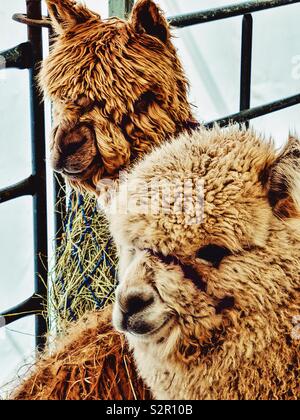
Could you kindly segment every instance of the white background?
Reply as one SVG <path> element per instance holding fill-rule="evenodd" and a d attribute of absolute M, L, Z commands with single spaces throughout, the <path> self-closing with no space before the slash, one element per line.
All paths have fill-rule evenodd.
<path fill-rule="evenodd" d="M 241 19 L 240 17 L 174 31 L 175 41 L 191 84 L 190 98 L 192 103 L 197 106 L 196 113 L 199 120 L 211 120 L 238 111 L 239 97 Z M 254 14 L 254 29 L 252 91 L 251 105 L 255 106 L 300 92 L 300 3 Z M 0 206 L 0 312 L 27 298 L 33 291 L 32 219 L 31 198 L 20 198 Z M 28 78 L 27 71 L 11 70 L 0 71 L 0 188 L 18 181 L 30 174 L 30 140 Z M 33 353 L 33 318 L 28 318 L 11 325 L 8 329 L 0 329 L 0 386 L 12 378 L 17 367 L 24 365 L 23 358 Z M 300 132 L 300 105 L 252 121 L 252 125 L 267 136 L 272 135 L 279 146 L 287 139 L 289 130 Z M 26 27 L 11 20 L 12 13 L 25 11 L 25 0 L 2 1 L 0 3 L 0 51 L 6 49 L 26 40 Z M 229 4 L 231 0 L 187 0 L 183 2 L 172 0 L 161 0 L 159 3 L 168 16 Z M 101 13 L 104 18 L 107 14 L 107 0 L 86 0 L 87 5 Z M 52 207 L 48 209 L 51 216 Z"/>

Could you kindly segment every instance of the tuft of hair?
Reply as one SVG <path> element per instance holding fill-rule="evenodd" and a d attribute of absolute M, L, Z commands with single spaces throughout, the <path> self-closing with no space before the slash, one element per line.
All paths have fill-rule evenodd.
<path fill-rule="evenodd" d="M 135 364 L 132 355 L 129 351 L 123 336 L 115 331 L 111 325 L 111 307 L 107 307 L 104 311 L 88 313 L 68 329 L 66 335 L 55 341 L 55 348 L 39 355 L 39 358 L 28 377 L 24 378 L 10 397 L 15 400 L 138 400 L 151 399 L 151 395 L 148 389 L 137 375 Z"/>

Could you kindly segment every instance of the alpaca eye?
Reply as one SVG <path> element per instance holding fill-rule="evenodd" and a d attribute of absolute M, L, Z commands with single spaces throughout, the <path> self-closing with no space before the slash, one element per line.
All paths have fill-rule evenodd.
<path fill-rule="evenodd" d="M 82 107 L 86 107 L 90 106 L 91 102 L 91 101 L 88 97 L 84 95 L 80 95 L 78 99 L 75 102 L 76 105 Z"/>
<path fill-rule="evenodd" d="M 178 259 L 175 257 L 171 255 L 164 255 L 163 253 L 152 251 L 154 250 L 149 249 L 145 249 L 150 255 L 155 257 L 163 263 L 168 265 L 178 263 Z"/>
<path fill-rule="evenodd" d="M 148 91 L 141 95 L 139 99 L 134 103 L 134 106 L 135 112 L 140 113 L 147 112 L 149 105 L 155 100 L 155 96 L 153 92 Z"/>
<path fill-rule="evenodd" d="M 199 258 L 209 262 L 215 267 L 218 267 L 224 257 L 231 255 L 231 253 L 227 248 L 216 245 L 211 244 L 203 247 L 198 250 L 196 254 L 196 258 Z"/>

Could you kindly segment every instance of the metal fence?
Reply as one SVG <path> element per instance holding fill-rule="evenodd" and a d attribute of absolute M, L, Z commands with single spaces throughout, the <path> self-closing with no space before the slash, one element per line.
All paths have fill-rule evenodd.
<path fill-rule="evenodd" d="M 0 203 L 22 196 L 29 195 L 33 197 L 33 219 L 34 241 L 34 294 L 25 301 L 3 313 L 0 322 L 2 326 L 6 325 L 29 314 L 36 314 L 35 334 L 37 346 L 44 346 L 44 335 L 47 327 L 46 318 L 42 316 L 47 298 L 47 278 L 48 272 L 47 249 L 47 208 L 46 185 L 45 140 L 45 115 L 44 106 L 40 99 L 36 82 L 38 64 L 42 59 L 42 28 L 35 23 L 42 19 L 41 8 L 41 1 L 26 0 L 28 24 L 28 41 L 16 47 L 1 54 L 4 59 L 6 68 L 28 69 L 29 73 L 31 133 L 32 174 L 26 179 L 13 186 L 0 190 Z M 31 20 L 35 25 L 30 24 Z"/>
<path fill-rule="evenodd" d="M 13 186 L 0 190 L 0 203 L 30 194 L 33 198 L 34 259 L 34 279 L 35 289 L 34 294 L 25 301 L 0 315 L 0 328 L 20 318 L 32 314 L 36 314 L 36 344 L 41 349 L 45 344 L 44 335 L 47 329 L 47 324 L 45 316 L 47 312 L 47 278 L 48 274 L 47 257 L 47 206 L 46 183 L 45 150 L 45 116 L 44 107 L 40 100 L 35 82 L 37 73 L 37 66 L 42 58 L 42 27 L 51 28 L 48 18 L 41 15 L 41 0 L 26 0 L 27 15 L 18 14 L 14 15 L 13 19 L 28 26 L 28 41 L 2 53 L 6 68 L 29 69 L 31 107 L 32 173 L 30 177 Z M 230 122 L 244 123 L 248 124 L 249 120 L 289 107 L 300 104 L 300 94 L 284 98 L 280 98 L 276 101 L 251 108 L 250 100 L 251 96 L 252 48 L 253 30 L 253 22 L 252 13 L 277 7 L 286 6 L 300 2 L 300 0 L 255 0 L 218 8 L 188 14 L 173 16 L 168 19 L 172 26 L 180 28 L 240 16 L 242 17 L 241 59 L 240 82 L 240 107 L 239 112 L 204 124 L 209 128 L 216 122 L 223 127 Z M 109 14 L 121 17 L 127 16 L 133 6 L 134 0 L 109 0 Z M 56 215 L 57 231 L 62 224 L 63 210 Z M 60 183 L 55 180 L 56 194 L 61 195 Z"/>

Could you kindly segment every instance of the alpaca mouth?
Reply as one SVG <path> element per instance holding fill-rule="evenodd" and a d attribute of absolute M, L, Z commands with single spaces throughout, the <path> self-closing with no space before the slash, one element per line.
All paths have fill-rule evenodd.
<path fill-rule="evenodd" d="M 135 337 L 140 338 L 144 338 L 151 337 L 158 334 L 158 333 L 162 332 L 163 328 L 167 326 L 171 320 L 171 316 L 168 316 L 159 326 L 151 327 L 151 325 L 146 322 L 142 321 L 143 322 L 136 322 L 129 326 L 127 326 L 127 332 Z"/>
<path fill-rule="evenodd" d="M 86 168 L 77 170 L 75 169 L 69 169 L 63 168 L 62 173 L 66 176 L 71 180 L 85 180 L 89 178 L 93 175 L 96 170 L 97 165 L 96 163 L 96 159 L 93 159 L 93 160 Z"/>

